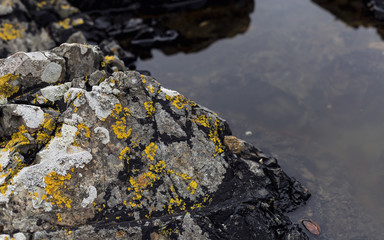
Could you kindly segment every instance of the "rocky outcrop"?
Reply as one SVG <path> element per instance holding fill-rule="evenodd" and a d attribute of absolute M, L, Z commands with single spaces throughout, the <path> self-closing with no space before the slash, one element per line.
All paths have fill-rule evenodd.
<path fill-rule="evenodd" d="M 292 224 L 284 213 L 293 210 L 309 197 L 308 191 L 282 171 L 275 159 L 267 156 L 257 148 L 233 136 L 226 122 L 214 113 L 175 91 L 164 88 L 156 80 L 133 71 L 124 71 L 125 67 L 118 58 L 105 57 L 96 46 L 66 43 L 50 51 L 24 53 L 20 52 L 0 61 L 0 91 L 2 103 L 0 107 L 0 135 L 1 139 L 0 212 L 1 237 L 13 237 L 17 239 L 239 239 L 308 239 L 296 224 Z"/>
<path fill-rule="evenodd" d="M 28 0 L 4 0 L 0 6 L 0 57 L 6 57 L 18 51 L 34 51 L 50 49 L 65 42 L 98 44 L 105 55 L 117 55 L 131 69 L 135 68 L 134 63 L 137 57 L 146 58 L 151 57 L 151 49 L 158 48 L 167 54 L 174 54 L 180 52 L 195 52 L 205 48 L 220 39 L 234 36 L 247 31 L 250 21 L 249 15 L 254 10 L 254 4 L 253 0 L 230 1 L 181 0 L 163 1 L 134 1 L 130 0 L 122 1 L 74 1 L 60 0 L 56 1 Z"/>

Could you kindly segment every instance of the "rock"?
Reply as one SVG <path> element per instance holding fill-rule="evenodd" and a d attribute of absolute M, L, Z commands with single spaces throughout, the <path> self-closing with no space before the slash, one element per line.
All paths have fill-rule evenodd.
<path fill-rule="evenodd" d="M 250 0 L 232 1 L 207 1 L 203 0 L 191 1 L 187 0 L 155 1 L 98 1 L 69 1 L 65 0 L 53 1 L 18 0 L 14 1 L 4 0 L 0 7 L 0 57 L 6 57 L 18 51 L 34 51 L 50 49 L 65 42 L 76 43 L 97 43 L 105 55 L 110 56 L 114 55 L 123 62 L 131 69 L 135 69 L 134 62 L 138 57 L 147 58 L 151 57 L 151 49 L 159 48 L 168 55 L 180 52 L 194 52 L 205 48 L 220 39 L 234 36 L 245 31 L 248 27 L 250 22 L 249 14 L 254 10 L 254 1 Z"/>
<path fill-rule="evenodd" d="M 292 224 L 284 213 L 295 209 L 306 201 L 310 194 L 301 184 L 283 172 L 275 159 L 269 157 L 253 146 L 232 136 L 228 124 L 213 112 L 201 106 L 175 91 L 164 88 L 156 80 L 133 71 L 107 71 L 108 63 L 96 47 L 78 44 L 64 44 L 50 51 L 27 53 L 18 53 L 0 61 L 1 78 L 8 79 L 10 87 L 3 89 L 19 89 L 13 94 L 1 91 L 8 101 L 0 106 L 1 119 L 0 124 L 1 147 L 0 154 L 1 173 L 0 178 L 0 225 L 4 227 L 1 235 L 18 239 L 119 239 L 308 239 L 296 224 Z M 46 75 L 57 81 L 44 81 L 44 72 L 51 62 L 62 68 L 53 68 Z M 33 95 L 25 86 L 35 88 Z M 34 85 L 27 85 L 26 80 L 34 81 Z"/>

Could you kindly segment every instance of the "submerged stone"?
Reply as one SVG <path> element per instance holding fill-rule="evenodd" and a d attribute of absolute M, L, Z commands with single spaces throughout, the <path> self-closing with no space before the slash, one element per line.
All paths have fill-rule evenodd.
<path fill-rule="evenodd" d="M 201 106 L 175 91 L 166 89 L 154 79 L 134 71 L 110 71 L 108 58 L 104 58 L 97 47 L 78 44 L 64 44 L 48 52 L 20 53 L 0 61 L 0 72 L 4 75 L 18 73 L 18 78 L 12 84 L 20 89 L 17 93 L 7 96 L 7 103 L 1 106 L 0 137 L 2 141 L 0 152 L 0 222 L 4 236 L 34 239 L 136 239 L 290 239 L 294 236 L 307 239 L 296 224 L 291 223 L 285 212 L 293 210 L 305 202 L 310 194 L 300 183 L 286 175 L 274 159 L 267 156 L 257 148 L 233 136 L 227 123 L 215 113 Z M 48 56 L 58 60 L 61 65 L 60 80 L 48 82 L 42 79 L 44 72 L 43 67 L 49 65 Z M 31 90 L 24 87 L 31 74 L 36 83 Z M 55 68 L 50 75 L 55 79 L 59 70 Z M 32 61 L 28 68 L 23 67 Z"/>

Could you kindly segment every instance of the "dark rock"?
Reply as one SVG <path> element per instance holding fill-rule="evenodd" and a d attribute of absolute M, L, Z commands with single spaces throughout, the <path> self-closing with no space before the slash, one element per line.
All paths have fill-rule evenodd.
<path fill-rule="evenodd" d="M 177 92 L 165 88 L 152 78 L 133 71 L 120 71 L 118 59 L 105 58 L 97 47 L 78 44 L 64 44 L 50 51 L 30 53 L 18 53 L 0 61 L 2 104 L 0 108 L 0 137 L 2 141 L 0 155 L 1 172 L 0 181 L 0 225 L 4 227 L 1 237 L 40 239 L 144 239 L 308 239 L 298 226 L 291 223 L 285 213 L 305 203 L 310 194 L 302 185 L 284 173 L 274 158 L 270 158 L 257 148 L 233 136 L 227 123 L 213 112 L 195 103 Z M 49 72 L 50 78 L 46 78 L 46 69 L 52 62 L 60 66 Z M 27 84 L 26 79 L 35 83 L 32 87 Z M 2 89 L 11 89 L 12 94 Z"/>
<path fill-rule="evenodd" d="M 6 0 L 0 7 L 0 57 L 5 57 L 18 51 L 33 51 L 50 49 L 65 42 L 98 44 L 105 55 L 115 55 L 125 63 L 130 69 L 134 69 L 134 62 L 138 57 L 145 58 L 151 57 L 151 49 L 156 48 L 160 49 L 167 54 L 174 54 L 180 52 L 194 52 L 205 48 L 220 39 L 233 36 L 247 31 L 250 21 L 249 14 L 254 10 L 254 4 L 253 0 L 228 1 L 185 0 L 157 1 L 134 1 L 130 0 L 122 1 L 47 1 L 23 0 L 12 1 Z"/>

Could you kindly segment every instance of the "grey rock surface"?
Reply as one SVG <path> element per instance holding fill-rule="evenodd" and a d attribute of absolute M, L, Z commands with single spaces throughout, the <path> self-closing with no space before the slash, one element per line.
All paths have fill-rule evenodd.
<path fill-rule="evenodd" d="M 117 63 L 102 55 L 97 47 L 78 44 L 64 44 L 50 51 L 29 53 L 18 53 L 0 61 L 0 93 L 2 97 L 0 127 L 0 221 L 2 235 L 19 239 L 257 239 L 308 239 L 296 224 L 292 224 L 284 213 L 293 210 L 306 201 L 310 194 L 301 184 L 286 175 L 278 165 L 276 159 L 268 157 L 257 148 L 231 135 L 228 124 L 215 113 L 201 106 L 175 91 L 164 88 L 154 79 L 133 71 L 108 71 Z"/>

